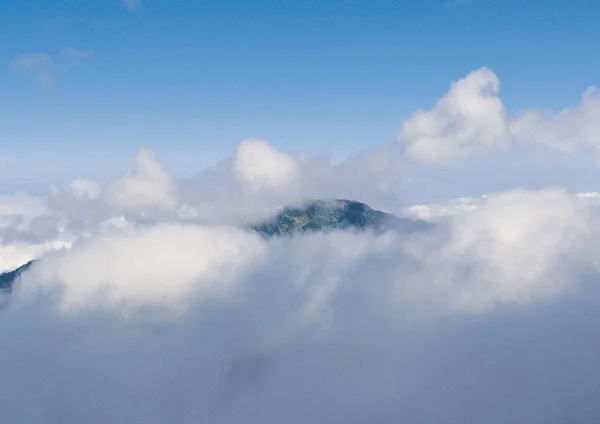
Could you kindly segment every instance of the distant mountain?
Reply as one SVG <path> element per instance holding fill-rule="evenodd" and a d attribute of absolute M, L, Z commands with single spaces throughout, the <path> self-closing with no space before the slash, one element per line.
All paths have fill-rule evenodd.
<path fill-rule="evenodd" d="M 405 234 L 429 229 L 433 225 L 425 222 L 401 218 L 381 211 L 375 210 L 363 203 L 356 201 L 341 199 L 311 201 L 295 207 L 286 207 L 282 209 L 272 218 L 264 222 L 249 227 L 265 237 L 331 230 L 365 230 L 369 229 L 377 231 L 394 230 L 399 231 Z M 0 274 L 0 292 L 10 292 L 16 279 L 33 264 L 33 260 L 12 271 Z"/>
<path fill-rule="evenodd" d="M 286 207 L 281 210 L 272 218 L 251 228 L 264 235 L 269 236 L 330 230 L 346 230 L 355 229 L 360 230 L 369 229 L 380 231 L 391 229 L 407 232 L 419 231 L 430 228 L 431 224 L 420 221 L 400 218 L 390 214 L 375 210 L 363 203 L 355 201 L 342 199 L 333 199 L 331 200 L 315 200 L 296 207 Z"/>

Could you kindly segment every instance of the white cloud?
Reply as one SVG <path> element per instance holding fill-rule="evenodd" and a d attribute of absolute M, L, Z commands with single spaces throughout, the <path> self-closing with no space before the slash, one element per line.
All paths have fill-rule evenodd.
<path fill-rule="evenodd" d="M 133 172 L 115 180 L 109 185 L 103 194 L 109 204 L 120 210 L 131 212 L 137 212 L 147 209 L 156 209 L 160 211 L 171 211 L 177 206 L 177 188 L 172 177 L 160 162 L 156 160 L 154 151 L 150 149 L 140 149 L 135 158 L 135 168 Z"/>
<path fill-rule="evenodd" d="M 45 213 L 48 210 L 42 198 L 29 195 L 25 193 L 17 193 L 13 195 L 0 195 L 0 215 L 1 217 L 18 215 L 26 217 L 31 217 Z"/>
<path fill-rule="evenodd" d="M 489 196 L 481 207 L 459 217 L 453 224 L 451 241 L 441 249 L 441 260 L 468 270 L 468 289 L 457 297 L 457 307 L 477 308 L 493 306 L 497 302 L 524 302 L 557 294 L 573 281 L 572 269 L 563 270 L 563 266 L 569 266 L 577 262 L 589 241 L 588 234 L 591 229 L 587 210 L 577 198 L 559 189 L 547 189 L 535 192 L 529 192 L 520 190 Z"/>
<path fill-rule="evenodd" d="M 419 271 L 409 278 L 413 282 L 399 287 L 399 296 L 411 295 L 432 299 L 437 297 L 442 304 L 451 309 L 481 311 L 493 309 L 504 304 L 525 304 L 562 295 L 574 290 L 585 274 L 597 273 L 599 263 L 592 252 L 598 233 L 600 218 L 596 193 L 571 194 L 558 187 L 532 191 L 516 190 L 492 194 L 473 199 L 465 198 L 435 205 L 417 205 L 406 209 L 406 215 L 437 222 L 441 231 L 437 231 L 430 237 L 410 246 L 407 251 L 421 265 Z M 423 281 L 431 282 L 424 286 Z"/>
<path fill-rule="evenodd" d="M 193 180 L 181 185 L 179 189 L 180 204 L 179 213 L 180 218 L 186 217 L 200 223 L 243 224 L 270 216 L 280 207 L 317 198 L 357 198 L 381 208 L 392 209 L 399 203 L 397 169 L 400 162 L 398 153 L 393 146 L 381 146 L 352 156 L 338 165 L 325 158 L 302 154 L 292 155 L 277 150 L 264 140 L 250 139 L 241 142 L 233 158 L 224 161 L 202 173 Z"/>
<path fill-rule="evenodd" d="M 437 162 L 464 157 L 471 154 L 505 147 L 507 143 L 508 125 L 505 108 L 498 96 L 500 81 L 491 69 L 484 67 L 451 84 L 449 92 L 429 111 L 418 111 L 408 120 L 403 123 L 399 138 L 408 158 L 428 162 Z"/>
<path fill-rule="evenodd" d="M 549 110 L 544 111 L 530 110 L 526 111 L 520 116 L 514 118 L 511 122 L 511 132 L 518 142 L 549 146 L 550 147 L 566 153 L 572 153 L 583 149 L 594 151 L 599 155 L 600 145 L 600 97 L 596 88 L 590 86 L 583 95 L 579 104 L 574 107 L 569 107 L 557 112 Z"/>
<path fill-rule="evenodd" d="M 71 244 L 68 240 L 61 241 L 58 240 L 50 242 L 46 242 L 39 244 L 12 243 L 5 246 L 0 244 L 0 272 L 7 272 L 12 271 L 33 259 L 41 257 L 49 252 L 60 249 L 66 249 L 70 248 Z"/>
<path fill-rule="evenodd" d="M 255 139 L 248 139 L 241 142 L 236 153 L 233 164 L 233 169 L 236 176 L 244 183 L 248 183 L 253 189 L 272 188 L 283 188 L 292 183 L 298 174 L 298 164 L 293 158 L 286 154 L 276 150 L 263 140 Z"/>
<path fill-rule="evenodd" d="M 90 199 L 94 199 L 101 193 L 102 189 L 101 185 L 95 181 L 89 180 L 85 180 L 79 179 L 72 182 L 70 186 L 73 194 L 78 197 L 86 197 Z"/>
<path fill-rule="evenodd" d="M 258 235 L 231 228 L 206 228 L 195 226 L 175 224 L 163 224 L 150 228 L 146 228 L 127 234 L 110 234 L 80 243 L 67 252 L 50 256 L 39 263 L 31 274 L 32 282 L 24 287 L 34 289 L 36 281 L 45 284 L 59 284 L 65 290 L 61 306 L 64 311 L 74 311 L 102 306 L 132 308 L 149 305 L 180 306 L 190 294 L 225 293 L 229 290 L 232 279 L 243 269 L 251 264 L 257 266 L 264 252 L 262 241 Z"/>
<path fill-rule="evenodd" d="M 60 232 L 61 221 L 53 216 L 42 198 L 30 196 L 21 192 L 14 195 L 0 195 L 0 272 L 10 271 L 37 257 L 51 250 L 69 245 L 69 237 L 64 237 Z"/>
<path fill-rule="evenodd" d="M 475 154 L 483 154 L 513 146 L 548 147 L 566 153 L 572 153 L 588 149 L 598 154 L 600 150 L 600 102 L 597 88 L 591 87 L 586 90 L 577 106 L 564 108 L 560 111 L 530 109 L 512 117 L 508 115 L 498 94 L 500 83 L 498 78 L 490 68 L 482 68 L 469 74 L 464 78 L 452 83 L 449 92 L 437 102 L 431 110 L 417 112 L 409 119 L 403 122 L 398 141 L 404 150 L 406 157 L 411 160 L 435 163 L 458 159 Z"/>
<path fill-rule="evenodd" d="M 485 197 L 485 196 L 479 199 L 471 198 L 464 198 L 454 199 L 436 204 L 420 204 L 408 206 L 403 209 L 402 214 L 404 216 L 429 222 L 437 222 L 451 216 L 458 215 L 475 209 L 480 206 L 481 202 Z"/>

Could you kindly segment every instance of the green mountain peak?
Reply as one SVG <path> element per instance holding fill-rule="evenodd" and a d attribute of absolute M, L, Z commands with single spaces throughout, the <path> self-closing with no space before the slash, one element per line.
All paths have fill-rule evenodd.
<path fill-rule="evenodd" d="M 251 227 L 260 233 L 268 236 L 301 233 L 315 231 L 331 230 L 366 229 L 380 230 L 396 228 L 412 229 L 422 228 L 429 225 L 421 221 L 406 220 L 384 212 L 376 210 L 361 202 L 343 199 L 333 199 L 329 200 L 313 200 L 297 206 L 289 206 L 279 210 L 273 218 Z"/>

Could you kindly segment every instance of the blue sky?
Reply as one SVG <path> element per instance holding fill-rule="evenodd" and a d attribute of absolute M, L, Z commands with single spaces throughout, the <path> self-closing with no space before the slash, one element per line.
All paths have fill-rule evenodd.
<path fill-rule="evenodd" d="M 144 0 L 127 4 L 118 0 L 96 1 L 67 0 L 59 2 L 6 0 L 0 7 L 0 154 L 5 157 L 0 172 L 3 188 L 39 181 L 53 182 L 76 177 L 107 178 L 128 167 L 136 148 L 151 145 L 175 175 L 187 176 L 231 154 L 240 140 L 252 136 L 264 138 L 279 149 L 342 157 L 357 150 L 394 140 L 402 121 L 419 108 L 428 108 L 448 90 L 449 83 L 484 65 L 492 68 L 502 81 L 501 96 L 509 113 L 532 107 L 558 109 L 576 103 L 587 86 L 600 84 L 600 61 L 597 54 L 600 43 L 600 3 L 591 0 L 423 1 L 174 1 Z"/>

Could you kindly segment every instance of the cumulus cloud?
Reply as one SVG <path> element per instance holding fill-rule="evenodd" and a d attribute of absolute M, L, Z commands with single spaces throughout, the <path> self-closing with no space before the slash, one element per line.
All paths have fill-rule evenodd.
<path fill-rule="evenodd" d="M 75 197 L 86 197 L 89 199 L 93 199 L 97 197 L 101 193 L 102 189 L 100 184 L 94 181 L 90 180 L 84 180 L 80 179 L 78 180 L 74 180 L 70 185 L 71 191 Z"/>
<path fill-rule="evenodd" d="M 484 67 L 451 84 L 449 92 L 429 111 L 419 111 L 403 123 L 399 138 L 405 150 L 405 154 L 411 159 L 432 162 L 436 162 L 463 157 L 473 153 L 501 148 L 507 145 L 508 125 L 505 108 L 498 96 L 500 81 L 492 70 Z"/>
<path fill-rule="evenodd" d="M 440 286 L 450 283 L 448 298 L 455 295 L 455 307 L 471 309 L 486 308 L 502 302 L 526 302 L 535 299 L 553 296 L 568 288 L 575 279 L 572 266 L 581 271 L 586 249 L 591 244 L 590 232 L 596 231 L 589 219 L 589 211 L 578 198 L 558 189 L 546 189 L 533 192 L 518 190 L 490 196 L 479 207 L 453 219 L 449 238 L 437 249 L 430 247 L 428 255 L 432 261 L 425 271 L 437 270 L 434 278 Z"/>
<path fill-rule="evenodd" d="M 115 180 L 108 186 L 104 194 L 108 203 L 119 209 L 134 212 L 149 208 L 154 208 L 158 210 L 171 210 L 177 206 L 177 188 L 171 176 L 161 163 L 156 160 L 154 151 L 150 149 L 140 149 L 135 158 L 135 168 L 133 172 Z"/>
<path fill-rule="evenodd" d="M 264 140 L 250 139 L 241 142 L 233 158 L 226 160 L 203 172 L 195 179 L 180 185 L 180 214 L 203 223 L 214 223 L 241 224 L 266 218 L 283 206 L 300 203 L 308 199 L 325 198 L 339 198 L 360 199 L 376 207 L 391 210 L 398 208 L 401 201 L 398 170 L 400 163 L 399 152 L 391 145 L 380 146 L 351 156 L 339 164 L 333 164 L 328 158 L 301 154 L 294 155 L 278 151 Z"/>
<path fill-rule="evenodd" d="M 248 183 L 253 189 L 272 188 L 278 188 L 287 186 L 297 177 L 298 171 L 298 164 L 292 157 L 284 153 L 278 151 L 264 141 L 259 139 L 248 139 L 240 143 L 233 162 L 233 169 L 236 176 L 244 183 Z"/>
<path fill-rule="evenodd" d="M 513 146 L 522 145 L 536 147 L 546 147 L 567 153 L 571 153 L 583 150 L 591 150 L 597 154 L 600 147 L 600 105 L 597 87 L 591 87 L 586 90 L 577 106 L 563 108 L 559 111 L 530 109 L 509 117 L 499 96 L 500 80 L 491 69 L 484 67 L 469 74 L 464 78 L 452 83 L 449 91 L 429 110 L 420 110 L 403 123 L 397 139 L 409 160 L 436 163 L 463 158 L 475 154 L 483 154 Z"/>
<path fill-rule="evenodd" d="M 180 305 L 191 292 L 227 292 L 235 273 L 252 264 L 258 264 L 264 249 L 258 235 L 230 228 L 207 228 L 177 224 L 163 224 L 150 228 L 146 228 L 132 233 L 111 234 L 77 245 L 67 252 L 53 255 L 42 261 L 30 274 L 34 282 L 24 285 L 30 289 L 35 288 L 35 281 L 45 284 L 61 283 L 65 294 L 60 307 L 66 311 L 101 305 L 110 307 L 115 305 L 134 308 L 148 304 Z M 135 251 L 135 257 L 130 256 Z"/>
<path fill-rule="evenodd" d="M 517 141 L 524 143 L 533 143 L 539 145 L 545 145 L 563 152 L 572 153 L 582 149 L 592 151 L 597 154 L 600 147 L 600 98 L 597 87 L 590 87 L 584 93 L 579 104 L 574 107 L 569 107 L 557 112 L 549 110 L 544 111 L 528 110 L 511 121 L 511 130 Z"/>
<path fill-rule="evenodd" d="M 153 151 L 149 149 L 140 149 L 135 158 L 134 170 L 103 185 L 95 181 L 78 179 L 65 188 L 53 188 L 49 195 L 36 197 L 21 193 L 0 196 L 0 269 L 4 271 L 13 269 L 32 259 L 38 258 L 51 251 L 71 246 L 73 242 L 96 235 L 114 232 L 125 232 L 134 227 L 139 222 L 149 222 L 176 216 L 178 203 L 176 184 L 169 173 L 156 158 Z"/>
<path fill-rule="evenodd" d="M 18 193 L 14 195 L 0 195 L 0 273 L 12 270 L 34 258 L 41 256 L 48 251 L 70 246 L 71 237 L 62 233 L 64 222 L 57 216 L 52 213 L 42 198 L 32 196 L 22 193 Z"/>

